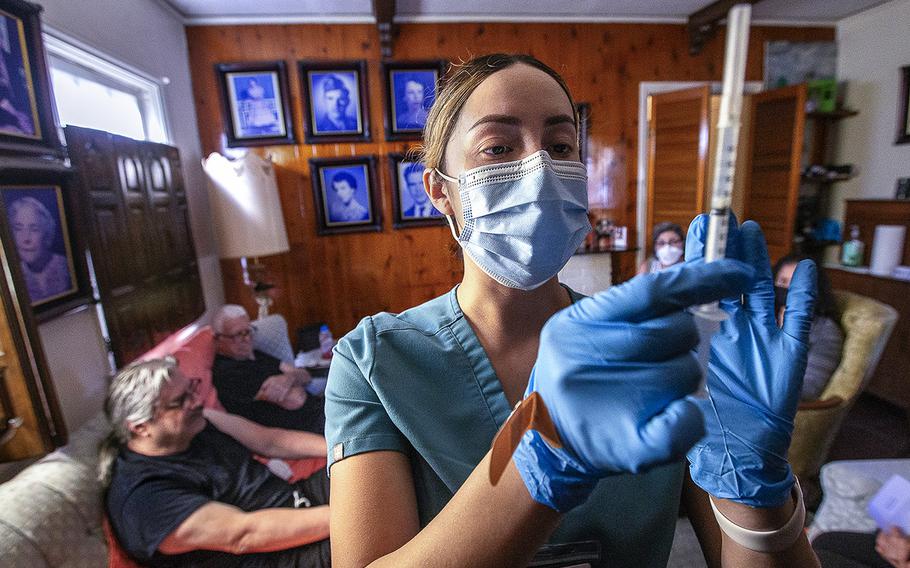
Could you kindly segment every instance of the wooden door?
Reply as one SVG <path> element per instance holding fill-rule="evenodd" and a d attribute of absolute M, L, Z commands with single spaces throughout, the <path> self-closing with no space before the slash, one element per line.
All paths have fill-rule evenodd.
<path fill-rule="evenodd" d="M 652 95 L 648 98 L 648 160 L 647 179 L 648 197 L 647 224 L 643 229 L 649 235 L 654 225 L 666 221 L 678 223 L 684 230 L 695 216 L 704 211 L 705 204 L 709 139 L 709 122 L 710 88 L 706 85 L 690 89 Z"/>
<path fill-rule="evenodd" d="M 185 188 L 177 149 L 166 145 L 139 141 L 101 131 L 77 127 L 65 127 L 69 154 L 78 173 L 77 188 L 82 215 L 102 303 L 107 320 L 111 346 L 118 367 L 130 362 L 169 334 L 197 318 L 205 309 L 189 221 Z"/>
<path fill-rule="evenodd" d="M 745 177 L 744 216 L 759 223 L 763 229 L 772 263 L 792 251 L 801 171 L 801 158 L 805 121 L 806 86 L 802 84 L 763 92 L 752 96 L 750 102 L 752 124 L 746 158 Z"/>

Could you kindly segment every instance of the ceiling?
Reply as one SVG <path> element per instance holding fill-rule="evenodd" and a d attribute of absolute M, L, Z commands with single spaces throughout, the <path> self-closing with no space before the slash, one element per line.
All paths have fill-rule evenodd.
<path fill-rule="evenodd" d="M 519 21 L 606 22 L 636 21 L 647 22 L 684 22 L 688 15 L 710 4 L 713 0 L 503 0 L 496 2 L 488 0 L 396 0 L 396 22 Z M 159 0 L 179 13 L 187 24 L 292 22 L 335 23 L 373 23 L 371 0 Z M 800 25 L 833 25 L 842 19 L 887 2 L 887 0 L 763 0 L 753 6 L 753 21 L 757 23 Z"/>

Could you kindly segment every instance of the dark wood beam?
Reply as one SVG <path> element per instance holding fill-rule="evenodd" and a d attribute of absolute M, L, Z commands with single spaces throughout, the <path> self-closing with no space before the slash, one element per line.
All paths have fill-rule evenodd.
<path fill-rule="evenodd" d="M 395 31 L 394 19 L 395 11 L 395 0 L 372 0 L 373 13 L 376 18 L 379 32 L 381 57 L 384 59 L 391 59 L 393 54 L 393 39 Z"/>
<path fill-rule="evenodd" d="M 689 49 L 690 55 L 698 55 L 705 43 L 714 36 L 721 21 L 726 19 L 730 9 L 737 4 L 756 4 L 761 0 L 716 0 L 716 1 L 690 15 L 687 21 L 687 30 L 689 38 Z"/>

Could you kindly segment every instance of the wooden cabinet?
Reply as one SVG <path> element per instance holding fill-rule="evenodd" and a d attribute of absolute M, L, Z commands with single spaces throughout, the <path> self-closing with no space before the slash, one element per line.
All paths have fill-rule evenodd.
<path fill-rule="evenodd" d="M 127 364 L 176 330 L 199 317 L 205 308 L 189 220 L 187 200 L 179 154 L 176 148 L 162 144 L 139 141 L 101 131 L 67 125 L 65 129 L 69 155 L 77 172 L 76 191 L 107 324 L 112 352 L 118 367 Z"/>
<path fill-rule="evenodd" d="M 891 306 L 899 312 L 899 318 L 873 377 L 866 391 L 910 411 L 910 282 L 888 277 L 877 276 L 866 273 L 864 269 L 857 270 L 844 268 L 828 267 L 828 273 L 833 287 L 850 291 L 873 298 Z M 874 230 L 876 225 L 905 225 L 910 233 L 910 201 L 894 200 L 848 200 L 846 205 L 845 226 L 857 225 L 860 229 L 860 238 L 865 244 L 865 255 L 864 264 L 868 264 L 874 241 Z M 910 265 L 910 239 L 906 239 L 901 264 Z"/>

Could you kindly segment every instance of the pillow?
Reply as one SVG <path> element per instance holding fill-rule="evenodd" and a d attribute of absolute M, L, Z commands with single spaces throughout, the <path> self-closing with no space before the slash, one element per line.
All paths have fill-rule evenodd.
<path fill-rule="evenodd" d="M 106 514 L 103 514 L 102 521 L 103 530 L 108 549 L 108 568 L 142 568 L 142 566 L 132 559 L 124 549 L 120 545 L 114 533 Z"/>
<path fill-rule="evenodd" d="M 177 359 L 178 366 L 186 377 L 200 379 L 200 384 L 198 390 L 198 396 L 204 407 L 224 410 L 219 400 L 212 379 L 212 367 L 215 355 L 215 348 L 213 332 L 209 326 L 204 326 L 183 343 L 172 355 Z"/>
<path fill-rule="evenodd" d="M 189 340 L 199 331 L 209 326 L 201 326 L 197 323 L 192 323 L 172 334 L 164 339 L 138 358 L 136 360 L 143 361 L 164 357 L 172 354 Z"/>
<path fill-rule="evenodd" d="M 273 314 L 252 322 L 256 329 L 253 345 L 254 349 L 261 351 L 284 362 L 293 364 L 294 360 L 293 350 L 289 338 L 286 320 L 279 314 Z"/>

